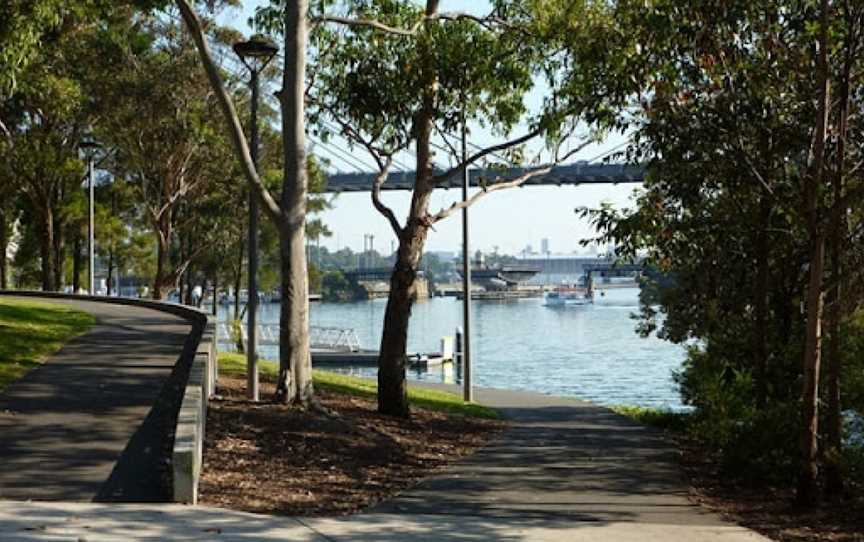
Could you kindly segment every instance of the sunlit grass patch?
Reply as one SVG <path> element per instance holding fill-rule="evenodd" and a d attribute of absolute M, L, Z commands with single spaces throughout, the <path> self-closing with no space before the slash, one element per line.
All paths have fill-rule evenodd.
<path fill-rule="evenodd" d="M 409 400 L 412 405 L 457 415 L 480 418 L 495 419 L 500 417 L 497 410 L 475 403 L 469 403 L 452 393 L 422 388 L 409 388 Z M 377 382 L 371 379 L 355 377 L 327 371 L 315 370 L 313 373 L 314 385 L 319 389 L 356 396 L 371 398 L 377 395 Z M 230 353 L 219 353 L 220 372 L 237 376 L 246 375 L 246 359 L 242 354 Z M 264 381 L 275 381 L 278 375 L 278 366 L 275 362 L 262 360 L 259 364 L 259 376 Z"/>
<path fill-rule="evenodd" d="M 617 405 L 609 408 L 614 412 L 630 419 L 638 423 L 646 426 L 669 431 L 678 432 L 683 432 L 687 429 L 691 418 L 691 414 L 687 412 L 674 411 L 666 409 L 651 408 L 635 406 Z"/>
<path fill-rule="evenodd" d="M 66 342 L 72 338 L 85 332 L 96 321 L 92 315 L 63 306 L 27 300 L 9 299 L 0 298 L 0 391 L 44 361 L 49 355 L 55 352 Z"/>

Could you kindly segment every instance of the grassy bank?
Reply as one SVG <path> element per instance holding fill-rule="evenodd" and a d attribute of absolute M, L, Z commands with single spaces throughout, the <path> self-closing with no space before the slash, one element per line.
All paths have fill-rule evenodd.
<path fill-rule="evenodd" d="M 436 411 L 471 417 L 491 419 L 500 418 L 496 410 L 474 403 L 467 403 L 455 394 L 440 391 L 411 387 L 409 391 L 409 400 L 412 405 Z M 377 384 L 374 380 L 349 376 L 327 371 L 315 370 L 313 376 L 315 385 L 317 389 L 361 397 L 374 397 L 377 392 Z M 219 353 L 220 371 L 233 375 L 244 375 L 246 370 L 246 360 L 243 355 L 234 353 Z M 260 364 L 260 378 L 264 381 L 275 382 L 278 372 L 277 363 L 262 360 Z"/>
<path fill-rule="evenodd" d="M 639 424 L 654 428 L 677 433 L 683 433 L 687 430 L 691 415 L 686 412 L 678 412 L 662 409 L 633 406 L 619 405 L 617 406 L 612 406 L 611 410 L 618 414 L 630 419 Z"/>
<path fill-rule="evenodd" d="M 25 300 L 0 299 L 0 392 L 13 382 L 41 363 L 70 339 L 85 332 L 96 321 L 91 315 L 62 306 Z"/>

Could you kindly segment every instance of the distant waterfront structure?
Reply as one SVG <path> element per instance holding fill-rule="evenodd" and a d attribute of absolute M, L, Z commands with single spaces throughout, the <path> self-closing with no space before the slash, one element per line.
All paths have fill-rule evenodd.
<path fill-rule="evenodd" d="M 460 253 L 453 251 L 445 251 L 440 250 L 436 251 L 429 251 L 428 253 L 436 257 L 443 262 L 452 262 L 458 259 Z"/>
<path fill-rule="evenodd" d="M 541 240 L 541 254 L 546 254 L 547 256 L 550 252 L 550 245 L 549 240 L 548 238 L 544 238 L 542 239 Z"/>

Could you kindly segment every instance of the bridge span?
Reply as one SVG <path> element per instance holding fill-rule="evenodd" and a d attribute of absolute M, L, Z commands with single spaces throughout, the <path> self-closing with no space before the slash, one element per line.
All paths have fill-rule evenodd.
<path fill-rule="evenodd" d="M 523 186 L 552 185 L 556 186 L 588 184 L 606 184 L 639 183 L 644 182 L 644 167 L 639 165 L 615 164 L 591 164 L 578 162 L 573 164 L 555 166 L 550 172 L 528 179 Z M 353 192 L 370 191 L 375 175 L 371 173 L 337 173 L 329 175 L 326 190 L 330 192 Z M 469 169 L 469 184 L 474 187 L 508 181 L 530 171 L 533 168 L 511 168 L 503 170 L 493 169 Z M 416 171 L 393 171 L 383 185 L 381 190 L 410 190 L 415 187 Z M 461 175 L 455 175 L 440 185 L 443 189 L 461 188 L 462 183 Z"/>

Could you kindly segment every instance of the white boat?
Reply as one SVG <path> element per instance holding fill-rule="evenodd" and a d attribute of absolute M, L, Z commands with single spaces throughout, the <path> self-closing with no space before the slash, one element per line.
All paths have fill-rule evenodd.
<path fill-rule="evenodd" d="M 546 293 L 545 298 L 545 305 L 551 307 L 577 306 L 593 304 L 593 288 L 584 288 L 573 286 L 563 285 L 557 287 L 552 291 Z"/>

